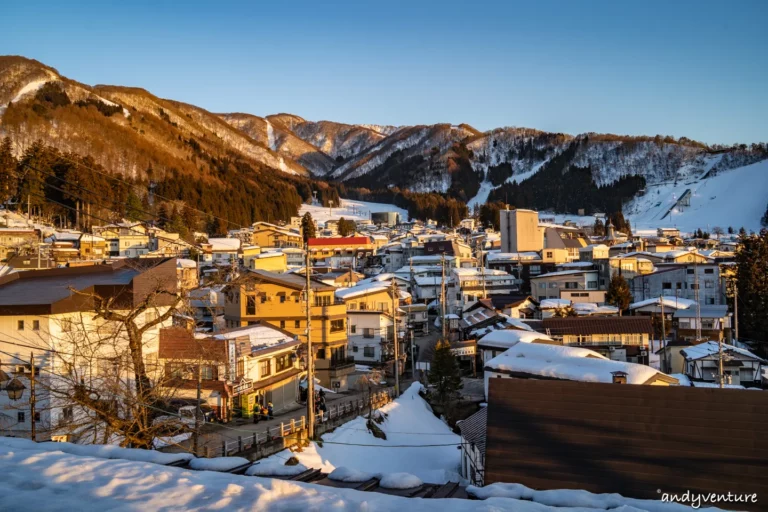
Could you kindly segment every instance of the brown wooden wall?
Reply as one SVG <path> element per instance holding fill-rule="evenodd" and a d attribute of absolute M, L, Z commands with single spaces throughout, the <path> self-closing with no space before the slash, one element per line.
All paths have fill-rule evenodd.
<path fill-rule="evenodd" d="M 758 494 L 758 509 L 768 510 L 768 392 L 738 390 L 586 383 L 563 381 L 496 378 L 490 380 L 485 483 L 504 482 L 520 483 L 535 489 L 583 489 L 598 493 L 618 493 L 629 497 L 661 499 L 659 492 L 725 492 Z M 749 508 L 739 503 L 739 509 Z"/>

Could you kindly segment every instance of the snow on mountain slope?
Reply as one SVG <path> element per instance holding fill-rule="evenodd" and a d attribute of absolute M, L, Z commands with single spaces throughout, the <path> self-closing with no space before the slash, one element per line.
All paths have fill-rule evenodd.
<path fill-rule="evenodd" d="M 654 229 L 660 226 L 678 227 L 685 232 L 691 232 L 699 228 L 709 232 L 715 225 L 725 229 L 730 226 L 737 230 L 741 227 L 750 230 L 760 230 L 760 218 L 765 213 L 768 202 L 768 159 L 760 162 L 723 172 L 704 179 L 692 178 L 688 180 L 665 182 L 648 186 L 645 194 L 625 205 L 624 212 L 635 230 Z M 690 206 L 675 206 L 677 201 L 690 189 Z M 712 167 L 720 161 L 710 161 Z"/>
<path fill-rule="evenodd" d="M 359 201 L 346 199 L 342 199 L 342 205 L 331 208 L 315 205 L 303 204 L 300 209 L 299 215 L 309 212 L 316 221 L 325 223 L 327 220 L 344 218 L 348 220 L 370 220 L 370 214 L 378 212 L 395 212 L 399 213 L 401 220 L 408 220 L 408 211 L 391 204 Z"/>
<path fill-rule="evenodd" d="M 377 132 L 383 135 L 388 136 L 393 134 L 404 127 L 402 126 L 385 125 L 367 124 L 361 124 L 357 126 Z"/>
<path fill-rule="evenodd" d="M 292 125 L 292 131 L 300 138 L 316 147 L 337 161 L 349 159 L 365 151 L 386 137 L 384 134 L 364 127 L 329 121 L 323 121 L 313 122 L 305 121 Z"/>

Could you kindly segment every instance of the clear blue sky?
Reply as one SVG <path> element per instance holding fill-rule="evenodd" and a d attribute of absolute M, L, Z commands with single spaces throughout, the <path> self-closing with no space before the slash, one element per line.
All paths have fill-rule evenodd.
<path fill-rule="evenodd" d="M 328 119 L 346 122 L 387 124 L 468 123 L 482 130 L 500 126 L 524 126 L 569 133 L 598 132 L 683 135 L 710 143 L 768 141 L 768 1 L 552 1 L 548 2 L 356 1 L 254 1 L 244 2 L 157 1 L 153 2 L 14 2 L 3 5 L 0 18 L 0 53 L 32 57 L 58 69 L 62 74 L 82 82 L 142 86 L 157 95 L 192 103 L 215 112 L 241 111 L 261 115 L 288 111 L 312 120 Z"/>

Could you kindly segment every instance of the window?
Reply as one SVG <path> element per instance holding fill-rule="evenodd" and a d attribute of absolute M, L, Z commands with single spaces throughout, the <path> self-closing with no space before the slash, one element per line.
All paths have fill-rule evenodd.
<path fill-rule="evenodd" d="M 541 289 L 545 289 L 546 287 L 546 283 L 542 283 L 544 282 L 540 283 L 539 284 L 539 288 Z"/>
<path fill-rule="evenodd" d="M 556 288 L 558 287 L 558 283 L 554 282 L 550 282 L 552 283 L 549 283 L 549 288 Z"/>
<path fill-rule="evenodd" d="M 325 359 L 325 352 L 326 352 L 324 348 L 320 349 L 318 349 L 316 353 L 316 359 Z"/>
<path fill-rule="evenodd" d="M 694 269 L 689 269 L 691 268 L 687 269 L 686 268 L 686 272 L 689 276 L 690 275 L 694 274 Z"/>
<path fill-rule="evenodd" d="M 375 357 L 375 348 L 373 347 L 364 347 L 364 357 L 371 358 Z"/>
<path fill-rule="evenodd" d="M 211 365 L 201 365 L 201 380 L 217 380 L 217 372 L 215 367 Z"/>
<path fill-rule="evenodd" d="M 17 323 L 17 330 L 19 331 L 23 331 L 25 327 L 24 320 L 18 320 Z"/>
<path fill-rule="evenodd" d="M 357 345 L 353 345 L 352 349 L 354 350 L 351 350 L 355 353 L 359 352 L 358 351 L 358 347 Z"/>
<path fill-rule="evenodd" d="M 354 325 L 350 325 L 350 333 L 352 334 L 356 334 L 356 325 L 352 324 Z"/>
<path fill-rule="evenodd" d="M 323 296 L 316 296 L 315 299 L 315 306 L 329 306 L 331 303 L 331 298 L 328 294 Z"/>
<path fill-rule="evenodd" d="M 366 338 L 373 338 L 374 336 L 374 329 L 372 328 L 363 328 L 363 337 Z"/>
<path fill-rule="evenodd" d="M 280 372 L 290 368 L 291 364 L 291 359 L 289 354 L 283 354 L 275 358 L 275 362 L 276 372 Z"/>
<path fill-rule="evenodd" d="M 301 327 L 301 321 L 299 320 L 295 320 L 294 324 L 294 328 L 296 328 L 297 329 Z"/>
<path fill-rule="evenodd" d="M 280 322 L 280 327 L 281 329 L 285 329 L 285 322 L 286 321 L 282 320 Z"/>
<path fill-rule="evenodd" d="M 588 281 L 587 284 L 587 288 L 590 289 L 597 289 L 597 281 Z"/>
<path fill-rule="evenodd" d="M 256 297 L 254 296 L 249 296 L 251 295 L 247 296 L 246 307 L 246 315 L 255 315 L 256 313 Z"/>
<path fill-rule="evenodd" d="M 357 303 L 350 303 L 347 305 L 347 309 L 350 310 L 356 310 L 357 308 Z"/>
<path fill-rule="evenodd" d="M 330 328 L 331 332 L 337 332 L 344 331 L 345 329 L 345 321 L 344 319 L 340 319 L 338 320 L 333 320 L 332 319 Z"/>
<path fill-rule="evenodd" d="M 705 275 L 706 274 L 714 274 L 714 269 L 710 268 L 708 268 L 704 270 Z"/>
<path fill-rule="evenodd" d="M 39 331 L 40 327 L 40 323 L 39 320 L 33 320 L 33 324 L 32 329 L 34 331 Z"/>
<path fill-rule="evenodd" d="M 672 283 L 670 282 L 663 282 L 662 285 L 662 289 L 671 289 L 672 287 Z"/>
<path fill-rule="evenodd" d="M 267 299 L 267 298 L 266 294 L 260 294 L 260 302 L 262 303 L 266 303 Z"/>
<path fill-rule="evenodd" d="M 461 294 L 460 292 L 456 294 L 456 300 L 461 300 Z"/>
<path fill-rule="evenodd" d="M 546 253 L 546 257 L 551 259 L 552 257 L 553 259 L 553 252 L 551 251 L 547 251 Z"/>
<path fill-rule="evenodd" d="M 708 289 L 714 288 L 714 282 L 711 280 L 705 280 L 705 288 L 710 288 Z"/>
<path fill-rule="evenodd" d="M 260 378 L 271 375 L 271 368 L 270 361 L 271 360 L 267 359 L 265 360 L 259 361 L 259 374 Z"/>
<path fill-rule="evenodd" d="M 286 297 L 284 293 L 282 293 L 278 295 L 279 297 L 279 301 L 280 303 L 284 303 L 286 301 Z"/>
<path fill-rule="evenodd" d="M 578 289 L 578 283 L 576 282 L 566 282 L 565 285 L 565 289 Z"/>
<path fill-rule="evenodd" d="M 700 284 L 693 283 L 695 284 L 691 284 L 691 288 L 692 290 L 696 290 L 699 289 Z"/>
<path fill-rule="evenodd" d="M 62 421 L 68 422 L 73 420 L 73 410 L 72 406 L 68 406 L 63 408 L 61 417 Z"/>
<path fill-rule="evenodd" d="M 25 412 L 19 411 L 17 413 L 17 421 L 20 423 L 24 423 L 25 421 Z"/>

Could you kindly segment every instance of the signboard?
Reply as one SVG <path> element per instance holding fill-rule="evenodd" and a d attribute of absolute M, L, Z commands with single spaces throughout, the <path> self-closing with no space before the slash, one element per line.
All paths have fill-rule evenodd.
<path fill-rule="evenodd" d="M 248 391 L 253 388 L 253 381 L 250 379 L 244 379 L 240 383 L 234 386 L 234 391 L 235 395 L 238 395 Z"/>
<path fill-rule="evenodd" d="M 470 346 L 466 347 L 463 347 L 451 349 L 452 353 L 457 356 L 472 356 L 476 354 L 476 346 Z"/>

